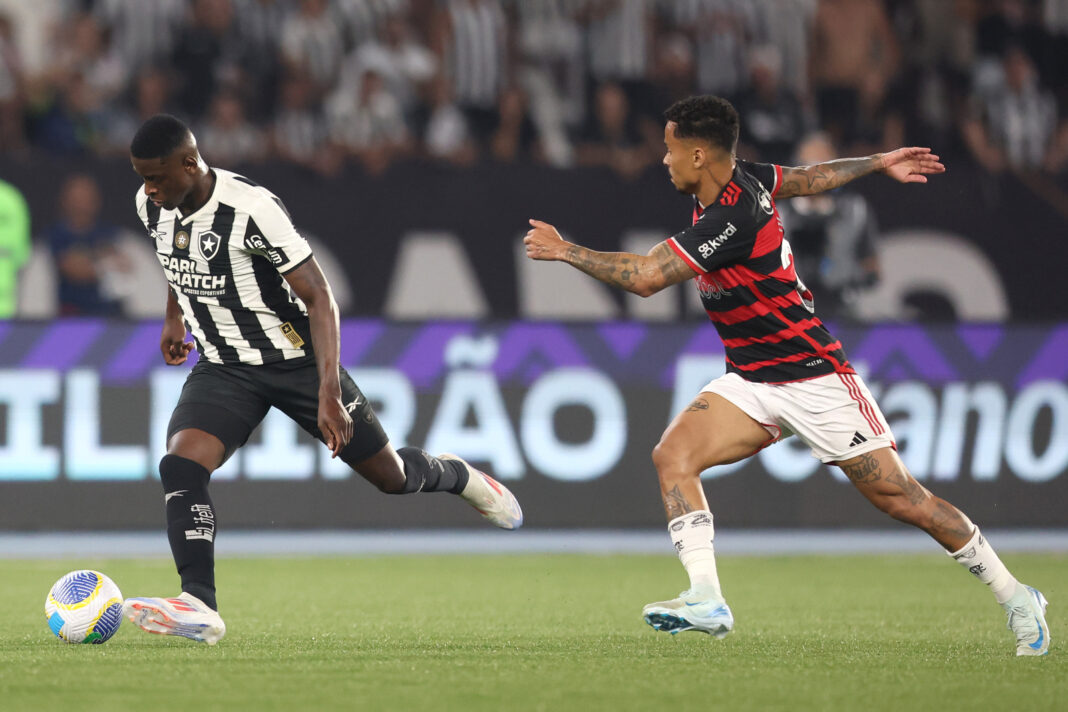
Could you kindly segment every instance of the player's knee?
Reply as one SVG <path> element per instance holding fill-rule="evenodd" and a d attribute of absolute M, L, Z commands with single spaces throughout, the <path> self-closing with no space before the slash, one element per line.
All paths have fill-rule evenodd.
<path fill-rule="evenodd" d="M 674 479 L 685 476 L 693 469 L 690 465 L 688 452 L 671 441 L 662 439 L 654 448 L 652 452 L 652 461 L 660 479 Z"/>
<path fill-rule="evenodd" d="M 208 469 L 193 460 L 173 454 L 166 454 L 159 463 L 160 478 L 165 494 L 181 490 L 198 490 L 206 487 L 210 478 L 210 473 Z"/>

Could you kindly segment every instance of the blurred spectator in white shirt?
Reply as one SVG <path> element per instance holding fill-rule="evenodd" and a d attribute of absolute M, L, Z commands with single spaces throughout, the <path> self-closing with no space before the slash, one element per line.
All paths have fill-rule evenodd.
<path fill-rule="evenodd" d="M 751 160 L 783 164 L 792 160 L 803 137 L 811 128 L 811 122 L 806 116 L 800 98 L 781 83 L 782 59 L 776 47 L 768 46 L 753 47 L 749 54 L 750 85 L 738 98 L 736 103 L 741 120 L 741 142 Z"/>
<path fill-rule="evenodd" d="M 355 48 L 344 60 L 336 92 L 359 93 L 359 79 L 366 70 L 372 70 L 378 74 L 409 117 L 415 111 L 417 100 L 426 97 L 429 84 L 438 69 L 438 61 L 433 52 L 417 40 L 406 18 L 401 15 L 391 15 L 381 23 L 378 37 Z"/>
<path fill-rule="evenodd" d="M 218 93 L 211 102 L 208 121 L 198 131 L 198 145 L 211 164 L 227 169 L 261 160 L 266 154 L 267 147 L 263 135 L 247 118 L 240 98 L 229 91 L 223 90 Z"/>
<path fill-rule="evenodd" d="M 515 20 L 518 50 L 516 79 L 529 99 L 530 117 L 537 129 L 542 150 L 547 161 L 557 167 L 565 167 L 573 163 L 573 148 L 568 133 L 581 127 L 585 117 L 586 101 L 586 74 L 581 16 L 583 0 L 513 0 L 509 8 Z"/>
<path fill-rule="evenodd" d="M 306 75 L 314 84 L 317 97 L 332 87 L 337 79 L 344 50 L 343 35 L 339 20 L 326 0 L 299 0 L 298 7 L 289 14 L 283 27 L 281 41 L 282 54 L 288 71 Z"/>
<path fill-rule="evenodd" d="M 436 14 L 433 36 L 435 50 L 443 62 L 444 71 L 451 83 L 454 100 L 464 113 L 476 141 L 483 142 L 496 124 L 498 100 L 508 78 L 511 46 L 506 18 L 499 0 L 443 0 L 441 10 Z"/>
<path fill-rule="evenodd" d="M 963 125 L 965 140 L 975 159 L 990 172 L 998 173 L 1008 169 L 1026 170 L 1044 168 L 1058 170 L 1064 159 L 1058 155 L 1064 132 L 1058 121 L 1056 103 L 1051 93 L 1040 85 L 1033 62 L 1022 47 L 1010 46 L 1003 57 L 1001 79 L 978 90 L 972 100 L 972 112 Z"/>
<path fill-rule="evenodd" d="M 146 65 L 158 65 L 168 61 L 184 26 L 188 20 L 189 0 L 95 0 L 93 10 L 100 23 L 110 34 L 112 44 L 122 57 L 126 67 L 134 71 Z M 38 0 L 32 0 L 29 4 L 35 4 Z"/>
<path fill-rule="evenodd" d="M 395 157 L 408 149 L 409 132 L 401 106 L 394 95 L 387 89 L 380 75 L 373 70 L 365 70 L 359 81 L 359 94 L 351 97 L 339 97 L 329 107 L 329 122 L 332 140 L 349 155 L 359 160 L 367 171 L 374 174 L 382 172 Z"/>
<path fill-rule="evenodd" d="M 471 138 L 470 132 L 465 116 L 452 99 L 450 82 L 443 76 L 439 75 L 432 83 L 432 105 L 424 131 L 424 144 L 428 155 L 434 158 L 462 165 L 471 164 L 477 157 L 477 149 Z"/>
<path fill-rule="evenodd" d="M 92 14 L 78 13 L 71 17 L 58 28 L 52 44 L 52 60 L 46 75 L 58 83 L 63 83 L 65 76 L 77 73 L 83 77 L 88 101 L 97 109 L 101 109 L 123 91 L 128 81 L 128 68 L 119 52 L 113 48 L 106 33 Z"/>

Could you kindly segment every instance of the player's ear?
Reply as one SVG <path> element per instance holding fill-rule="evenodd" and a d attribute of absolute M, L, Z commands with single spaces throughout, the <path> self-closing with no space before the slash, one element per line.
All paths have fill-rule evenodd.
<path fill-rule="evenodd" d="M 705 164 L 707 158 L 705 149 L 700 146 L 694 146 L 692 150 L 692 163 L 695 168 L 699 168 Z"/>

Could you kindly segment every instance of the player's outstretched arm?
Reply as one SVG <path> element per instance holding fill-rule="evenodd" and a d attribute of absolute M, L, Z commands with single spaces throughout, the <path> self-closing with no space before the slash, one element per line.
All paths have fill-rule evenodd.
<path fill-rule="evenodd" d="M 837 188 L 853 180 L 874 172 L 881 172 L 902 183 L 927 183 L 927 175 L 942 173 L 945 169 L 938 156 L 932 153 L 930 148 L 918 147 L 904 147 L 893 151 L 860 158 L 846 158 L 808 166 L 782 168 L 782 184 L 774 197 L 784 198 L 814 194 Z"/>
<path fill-rule="evenodd" d="M 563 240 L 554 226 L 538 220 L 529 219 L 531 227 L 524 239 L 526 254 L 530 259 L 548 261 L 562 261 L 607 284 L 621 288 L 643 297 L 650 296 L 669 286 L 694 278 L 695 272 L 665 243 L 659 243 L 645 256 L 622 252 L 600 252 Z"/>
<path fill-rule="evenodd" d="M 324 441 L 335 458 L 350 440 L 353 434 L 353 423 L 342 402 L 339 369 L 340 352 L 339 313 L 329 285 L 316 260 L 312 257 L 299 267 L 284 274 L 286 280 L 307 307 L 308 311 L 313 349 L 315 353 L 320 385 L 319 390 L 318 425 Z"/>

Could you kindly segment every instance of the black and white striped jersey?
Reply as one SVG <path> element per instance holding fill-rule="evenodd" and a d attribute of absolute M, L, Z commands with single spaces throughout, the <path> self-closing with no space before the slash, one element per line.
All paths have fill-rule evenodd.
<path fill-rule="evenodd" d="M 296 230 L 282 202 L 266 189 L 241 176 L 215 168 L 216 181 L 211 197 L 200 209 L 183 218 L 178 210 L 165 210 L 150 202 L 142 189 L 136 197 L 137 212 L 154 243 L 155 251 L 202 358 L 214 363 L 271 364 L 311 354 L 311 339 L 306 307 L 281 277 L 313 257 L 309 244 Z"/>
<path fill-rule="evenodd" d="M 446 55 L 446 70 L 452 81 L 454 96 L 459 106 L 485 109 L 495 108 L 505 79 L 505 63 L 507 51 L 507 20 L 499 0 L 483 0 L 473 3 L 462 0 L 446 0 L 445 6 L 451 30 L 449 49 Z"/>

